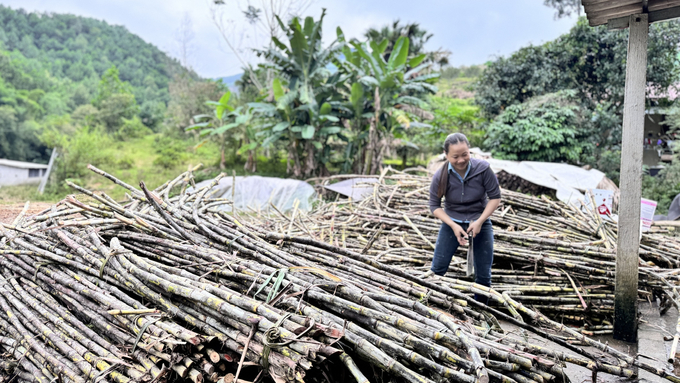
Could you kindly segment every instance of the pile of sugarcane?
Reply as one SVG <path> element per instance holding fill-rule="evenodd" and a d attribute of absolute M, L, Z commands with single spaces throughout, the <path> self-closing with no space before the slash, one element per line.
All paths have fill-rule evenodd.
<path fill-rule="evenodd" d="M 294 211 L 285 230 L 270 231 L 257 219 L 219 210 L 232 201 L 209 196 L 221 176 L 204 188 L 192 190 L 191 170 L 153 190 L 133 187 L 94 167 L 90 169 L 128 190 L 129 198 L 125 203 L 70 183 L 77 192 L 44 212 L 27 217 L 21 213 L 11 225 L 0 224 L 0 367 L 3 379 L 20 382 L 185 381 L 199 382 L 264 381 L 289 382 L 317 381 L 376 380 L 383 373 L 399 381 L 520 382 L 568 381 L 562 368 L 568 363 L 617 376 L 632 377 L 636 366 L 678 383 L 679 378 L 638 358 L 617 351 L 539 313 L 509 295 L 450 278 L 446 281 L 424 279 L 402 264 L 423 264 L 428 236 L 421 229 L 431 225 L 415 206 L 399 219 L 390 216 L 371 236 L 371 218 L 362 233 L 361 224 L 331 216 L 327 226 L 318 228 L 296 218 Z M 403 204 L 419 198 L 411 192 L 383 196 L 377 188 L 374 203 Z M 527 334 L 559 343 L 566 351 L 538 346 L 530 342 Z M 466 293 L 478 291 L 491 297 L 500 307 L 489 307 L 475 301 Z M 521 328 L 522 335 L 506 333 L 496 319 L 506 320 Z M 597 350 L 588 352 L 564 339 L 575 338 Z M 413 230 L 420 240 L 396 235 Z M 353 244 L 360 236 L 368 241 L 361 249 Z M 390 252 L 398 240 L 406 252 Z M 290 235 L 298 228 L 309 235 Z"/>
<path fill-rule="evenodd" d="M 505 296 L 559 321 L 578 325 L 582 334 L 593 335 L 611 334 L 612 329 L 615 271 L 616 222 L 612 217 L 600 217 L 598 213 L 542 197 L 538 197 L 502 190 L 502 205 L 490 218 L 494 226 L 495 256 L 492 274 L 492 298 L 500 305 Z M 486 288 L 473 284 L 466 276 L 466 247 L 460 247 L 445 277 L 437 277 L 428 272 L 441 222 L 430 213 L 428 205 L 430 178 L 396 171 L 381 176 L 378 182 L 373 184 L 374 192 L 358 203 L 344 200 L 325 204 L 308 213 L 296 211 L 286 216 L 272 208 L 269 216 L 260 218 L 261 223 L 268 224 L 271 231 L 284 231 L 293 236 L 306 236 L 366 255 L 375 262 L 396 267 L 411 276 L 419 276 L 434 284 L 452 287 L 464 293 L 478 293 Z M 678 285 L 680 258 L 680 242 L 677 238 L 656 234 L 644 233 L 640 253 L 640 297 L 646 299 L 660 298 L 665 310 L 672 304 L 669 284 Z"/>

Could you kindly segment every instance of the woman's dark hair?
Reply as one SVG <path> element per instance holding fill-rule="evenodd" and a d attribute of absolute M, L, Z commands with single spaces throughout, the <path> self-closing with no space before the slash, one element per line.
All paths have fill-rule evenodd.
<path fill-rule="evenodd" d="M 447 136 L 443 145 L 444 153 L 448 156 L 449 147 L 456 144 L 465 143 L 469 149 L 470 146 L 469 141 L 465 135 L 461 133 L 454 133 Z M 441 199 L 445 195 L 448 184 L 448 166 L 449 162 L 445 159 L 444 163 L 441 169 L 440 174 L 438 190 L 438 198 Z"/>

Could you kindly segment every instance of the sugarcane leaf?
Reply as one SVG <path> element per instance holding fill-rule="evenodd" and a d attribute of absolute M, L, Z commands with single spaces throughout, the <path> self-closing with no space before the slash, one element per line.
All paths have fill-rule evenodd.
<path fill-rule="evenodd" d="M 273 287 L 270 291 L 267 297 L 266 302 L 267 303 L 269 303 L 274 296 L 276 296 L 285 276 L 288 269 L 287 268 L 283 268 L 278 270 L 278 275 L 274 283 Z"/>
<path fill-rule="evenodd" d="M 266 287 L 273 278 L 277 271 L 276 269 L 275 271 L 271 273 L 268 277 L 263 283 L 257 291 L 253 296 L 254 300 L 260 292 Z"/>

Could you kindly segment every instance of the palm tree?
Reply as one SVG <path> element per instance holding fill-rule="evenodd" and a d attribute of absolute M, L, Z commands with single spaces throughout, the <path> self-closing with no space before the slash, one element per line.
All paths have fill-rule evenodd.
<path fill-rule="evenodd" d="M 426 52 L 425 45 L 434 35 L 421 27 L 419 23 L 408 23 L 401 26 L 400 20 L 396 20 L 390 25 L 386 25 L 379 29 L 371 28 L 366 31 L 364 35 L 368 40 L 373 41 L 378 44 L 385 40 L 389 41 L 383 57 L 388 60 L 396 42 L 401 36 L 406 37 L 410 40 L 409 57 L 413 57 L 425 53 L 426 57 L 425 61 L 439 66 L 440 68 L 448 64 L 448 57 L 452 52 L 441 48 L 437 50 Z"/>
<path fill-rule="evenodd" d="M 369 40 L 379 43 L 384 40 L 388 40 L 388 46 L 384 53 L 385 60 L 388 60 L 396 42 L 402 36 L 406 37 L 410 40 L 409 56 L 416 56 L 424 52 L 424 46 L 433 35 L 423 28 L 420 27 L 419 23 L 408 23 L 404 25 L 400 25 L 400 20 L 396 19 L 391 25 L 384 26 L 380 29 L 371 28 L 366 31 L 364 35 Z"/>

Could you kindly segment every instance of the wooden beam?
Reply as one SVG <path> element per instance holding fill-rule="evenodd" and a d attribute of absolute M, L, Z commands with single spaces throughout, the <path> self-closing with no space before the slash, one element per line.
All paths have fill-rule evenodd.
<path fill-rule="evenodd" d="M 634 343 L 637 339 L 638 278 L 642 169 L 644 130 L 646 78 L 648 30 L 648 14 L 630 15 L 629 25 L 630 29 L 627 57 L 624 102 L 620 181 L 620 194 L 615 286 L 614 338 Z"/>
<path fill-rule="evenodd" d="M 663 21 L 680 17 L 680 6 L 677 6 L 648 12 L 648 23 L 651 23 Z M 629 26 L 629 22 L 630 16 L 626 16 L 624 17 L 614 18 L 607 21 L 608 29 L 624 29 Z"/>
<path fill-rule="evenodd" d="M 43 175 L 38 188 L 38 192 L 42 195 L 44 193 L 44 189 L 45 187 L 54 165 L 54 161 L 55 161 L 58 155 L 56 147 L 52 150 L 51 156 L 48 165 L 47 169 L 44 175 Z"/>

